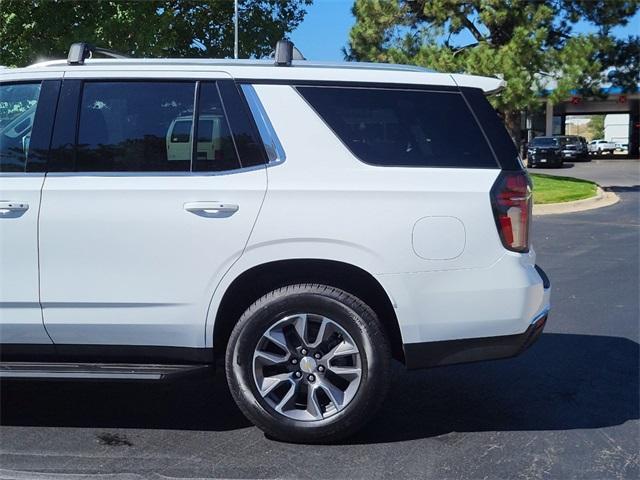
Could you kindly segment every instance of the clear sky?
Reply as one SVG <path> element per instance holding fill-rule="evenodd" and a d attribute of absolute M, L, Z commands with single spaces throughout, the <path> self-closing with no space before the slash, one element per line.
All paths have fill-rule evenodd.
<path fill-rule="evenodd" d="M 343 61 L 342 48 L 346 46 L 349 32 L 354 22 L 354 18 L 351 13 L 351 8 L 354 0 L 315 0 L 312 6 L 308 8 L 304 21 L 291 35 L 292 40 L 308 60 L 323 61 Z M 627 36 L 631 34 L 640 35 L 640 12 L 638 12 L 625 27 L 616 27 L 612 33 L 616 36 Z M 578 23 L 575 28 L 575 32 L 585 32 L 594 31 L 593 25 L 585 23 Z M 461 34 L 457 42 L 462 45 L 473 43 L 473 38 L 468 34 Z"/>

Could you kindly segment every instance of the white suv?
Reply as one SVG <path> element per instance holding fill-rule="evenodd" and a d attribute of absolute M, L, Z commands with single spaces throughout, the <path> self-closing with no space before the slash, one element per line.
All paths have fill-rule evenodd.
<path fill-rule="evenodd" d="M 513 144 L 484 95 L 502 87 L 497 79 L 432 72 L 414 67 L 375 65 L 256 61 L 84 59 L 80 61 L 54 61 L 19 69 L 4 69 L 0 75 L 0 376 L 5 377 L 157 380 L 224 362 L 231 392 L 247 418 L 274 437 L 290 441 L 327 442 L 348 435 L 364 424 L 385 397 L 393 357 L 410 369 L 514 356 L 538 339 L 548 315 L 550 286 L 530 247 L 531 187 Z"/>

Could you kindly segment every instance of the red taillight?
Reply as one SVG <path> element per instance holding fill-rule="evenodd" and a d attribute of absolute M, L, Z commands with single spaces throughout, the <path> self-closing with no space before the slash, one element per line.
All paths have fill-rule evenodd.
<path fill-rule="evenodd" d="M 516 172 L 502 171 L 491 190 L 491 201 L 498 231 L 504 247 L 514 252 L 529 252 L 529 226 L 532 206 L 531 187 L 529 178 L 524 171 Z"/>

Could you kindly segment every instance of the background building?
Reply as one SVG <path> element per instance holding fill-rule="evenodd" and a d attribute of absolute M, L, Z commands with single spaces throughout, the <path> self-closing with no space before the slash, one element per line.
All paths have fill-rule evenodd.
<path fill-rule="evenodd" d="M 629 147 L 624 156 L 631 158 L 640 158 L 640 84 L 635 92 L 624 92 L 620 88 L 602 87 L 600 98 L 586 98 L 576 95 L 564 101 L 554 104 L 547 98 L 541 98 L 544 108 L 537 112 L 528 112 L 525 117 L 524 125 L 525 129 L 524 138 L 528 141 L 537 136 L 544 135 L 557 135 L 574 134 L 583 136 L 590 140 L 596 137 L 608 139 L 615 138 L 614 143 L 627 143 Z M 604 115 L 605 119 L 604 131 L 601 135 L 593 135 L 593 131 L 589 127 L 589 116 Z M 550 88 L 547 93 L 552 92 L 554 88 Z"/>

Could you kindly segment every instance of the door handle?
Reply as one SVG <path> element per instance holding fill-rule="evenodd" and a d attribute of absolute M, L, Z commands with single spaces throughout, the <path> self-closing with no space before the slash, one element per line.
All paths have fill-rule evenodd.
<path fill-rule="evenodd" d="M 192 202 L 184 204 L 184 209 L 189 212 L 200 216 L 220 218 L 229 217 L 239 210 L 239 206 L 235 204 L 227 204 L 219 202 L 215 202 Z"/>
<path fill-rule="evenodd" d="M 0 201 L 0 216 L 8 216 L 13 213 L 21 213 L 26 211 L 29 207 L 28 203 L 24 202 L 16 201 Z"/>

